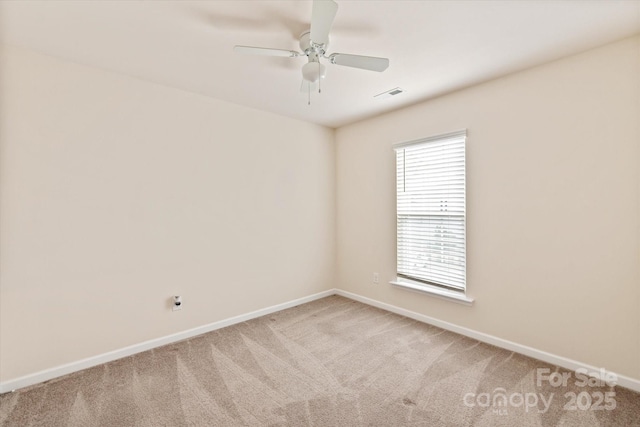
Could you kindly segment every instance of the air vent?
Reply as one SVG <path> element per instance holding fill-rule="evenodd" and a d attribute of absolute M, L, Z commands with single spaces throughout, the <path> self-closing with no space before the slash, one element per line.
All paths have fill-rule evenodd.
<path fill-rule="evenodd" d="M 387 91 L 374 96 L 374 99 L 384 99 L 399 95 L 405 92 L 405 90 L 401 88 L 397 87 Z"/>

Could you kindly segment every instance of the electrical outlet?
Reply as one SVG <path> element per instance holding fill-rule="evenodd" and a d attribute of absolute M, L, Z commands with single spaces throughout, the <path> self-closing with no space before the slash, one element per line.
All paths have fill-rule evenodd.
<path fill-rule="evenodd" d="M 375 272 L 373 274 L 373 282 L 374 284 L 378 284 L 379 282 L 379 274 Z"/>
<path fill-rule="evenodd" d="M 172 309 L 173 311 L 177 311 L 182 309 L 182 300 L 181 296 L 174 296 L 173 299 L 173 304 Z"/>

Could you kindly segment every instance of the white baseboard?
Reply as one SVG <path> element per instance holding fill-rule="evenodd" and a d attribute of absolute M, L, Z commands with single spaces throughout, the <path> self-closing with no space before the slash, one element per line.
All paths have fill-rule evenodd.
<path fill-rule="evenodd" d="M 0 383 L 0 394 L 36 384 L 91 367 L 179 341 L 269 314 L 332 295 L 339 295 L 357 301 L 425 323 L 429 324 L 505 349 L 574 371 L 580 368 L 585 368 L 590 372 L 598 373 L 600 369 L 577 361 L 506 340 L 431 317 L 349 292 L 338 289 L 331 289 L 319 293 L 230 318 L 178 333 L 151 340 L 110 352 L 31 374 L 15 379 Z M 640 392 L 640 380 L 617 374 L 617 385 Z"/>
<path fill-rule="evenodd" d="M 162 346 L 186 339 L 222 328 L 236 324 L 319 299 L 336 294 L 336 290 L 332 289 L 315 294 L 241 315 L 219 321 L 174 334 L 140 343 L 113 351 L 66 364 L 0 383 L 0 394 L 46 381 L 75 372 Z"/>
<path fill-rule="evenodd" d="M 335 294 L 369 305 L 447 330 L 505 349 L 574 371 L 580 368 L 585 369 L 594 374 L 602 373 L 601 369 L 570 359 L 490 335 L 460 326 L 408 310 L 349 292 L 338 289 L 336 289 Z M 640 380 L 621 375 L 616 374 L 618 385 L 635 391 L 640 393 Z M 607 374 L 606 367 L 603 373 Z"/>

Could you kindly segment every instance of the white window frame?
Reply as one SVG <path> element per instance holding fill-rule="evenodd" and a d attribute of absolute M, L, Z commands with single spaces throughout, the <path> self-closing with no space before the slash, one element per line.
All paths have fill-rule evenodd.
<path fill-rule="evenodd" d="M 413 148 L 428 147 L 428 144 L 435 143 L 442 144 L 448 141 L 459 144 L 463 144 L 464 177 L 462 186 L 463 202 L 462 210 L 450 216 L 455 217 L 462 217 L 462 230 L 464 250 L 464 260 L 462 278 L 458 278 L 457 283 L 448 284 L 441 281 L 430 281 L 424 277 L 418 278 L 406 273 L 400 272 L 401 267 L 397 264 L 398 277 L 390 283 L 404 289 L 425 293 L 444 299 L 469 305 L 473 304 L 473 299 L 467 295 L 466 274 L 466 138 L 467 134 L 465 130 L 438 135 L 418 140 L 394 144 L 393 148 L 396 155 L 396 162 L 398 162 L 397 156 L 407 148 Z M 402 206 L 398 193 L 396 199 L 397 231 L 400 227 L 399 212 Z M 397 234 L 397 259 L 400 260 L 400 242 Z M 400 173 L 396 170 L 396 189 L 400 185 L 399 181 Z M 459 220 L 456 227 L 460 227 Z"/>

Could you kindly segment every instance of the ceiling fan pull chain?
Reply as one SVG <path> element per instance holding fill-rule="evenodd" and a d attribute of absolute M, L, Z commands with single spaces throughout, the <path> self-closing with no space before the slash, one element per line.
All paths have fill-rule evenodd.
<path fill-rule="evenodd" d="M 308 82 L 307 81 L 308 87 L 308 105 L 310 105 L 310 97 L 311 89 L 310 84 L 312 83 Z"/>
<path fill-rule="evenodd" d="M 321 78 L 322 80 L 321 69 L 320 60 L 318 57 L 318 92 L 320 95 L 321 91 Z"/>

